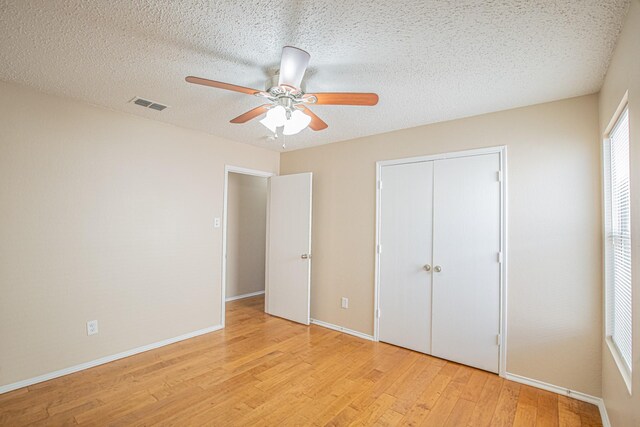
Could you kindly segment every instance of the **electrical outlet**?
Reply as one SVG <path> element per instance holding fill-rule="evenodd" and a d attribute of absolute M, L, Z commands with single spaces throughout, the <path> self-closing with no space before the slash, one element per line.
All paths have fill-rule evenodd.
<path fill-rule="evenodd" d="M 214 228 L 219 228 L 220 226 L 220 219 L 221 218 L 217 217 L 215 218 L 214 219 Z"/>
<path fill-rule="evenodd" d="M 87 321 L 87 335 L 94 335 L 98 333 L 98 322 L 97 320 Z"/>
<path fill-rule="evenodd" d="M 346 297 L 342 297 L 341 302 L 341 307 L 344 309 L 348 309 L 349 299 Z"/>

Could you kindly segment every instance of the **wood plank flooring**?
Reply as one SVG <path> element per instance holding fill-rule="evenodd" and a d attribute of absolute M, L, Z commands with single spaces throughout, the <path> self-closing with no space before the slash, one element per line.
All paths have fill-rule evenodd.
<path fill-rule="evenodd" d="M 501 379 L 496 375 L 382 343 L 375 343 L 316 326 L 307 327 L 263 314 L 263 296 L 228 303 L 226 329 L 5 394 L 0 395 L 0 426 L 40 425 L 82 425 L 147 426 L 151 425 L 280 426 L 308 425 L 313 426 L 373 425 L 380 426 L 601 426 L 599 410 L 593 405 Z"/>

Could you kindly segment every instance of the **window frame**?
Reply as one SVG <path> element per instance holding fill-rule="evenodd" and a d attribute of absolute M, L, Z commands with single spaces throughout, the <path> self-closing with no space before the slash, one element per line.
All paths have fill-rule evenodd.
<path fill-rule="evenodd" d="M 612 214 L 611 213 L 613 205 L 611 175 L 612 166 L 610 136 L 616 128 L 625 111 L 627 112 L 627 120 L 630 120 L 628 97 L 628 91 L 617 108 L 604 133 L 602 148 L 603 203 L 603 264 L 604 294 L 604 339 L 626 385 L 629 395 L 632 395 L 632 367 L 626 361 L 611 334 L 611 294 L 614 290 L 610 272 L 611 266 L 612 247 L 610 242 Z M 631 188 L 631 180 L 629 176 L 629 184 Z M 633 314 L 631 324 L 633 329 Z M 629 134 L 629 148 L 631 143 Z M 633 251 L 632 245 L 630 251 Z"/>

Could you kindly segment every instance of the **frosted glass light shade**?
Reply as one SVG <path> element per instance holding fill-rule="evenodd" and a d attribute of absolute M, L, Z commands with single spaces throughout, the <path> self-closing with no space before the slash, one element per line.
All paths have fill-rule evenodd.
<path fill-rule="evenodd" d="M 272 132 L 275 133 L 277 128 L 285 125 L 285 122 L 287 122 L 286 115 L 286 111 L 284 107 L 279 105 L 267 111 L 266 115 L 260 122 Z"/>
<path fill-rule="evenodd" d="M 298 133 L 308 126 L 312 118 L 299 110 L 294 110 L 291 114 L 290 120 L 286 118 L 286 111 L 284 107 L 280 106 L 277 106 L 268 110 L 265 117 L 260 122 L 272 132 L 276 134 L 277 128 L 284 126 L 283 135 L 293 135 Z"/>
<path fill-rule="evenodd" d="M 312 118 L 299 110 L 295 110 L 291 115 L 290 119 L 285 122 L 283 133 L 285 135 L 293 135 L 298 133 L 308 126 Z"/>

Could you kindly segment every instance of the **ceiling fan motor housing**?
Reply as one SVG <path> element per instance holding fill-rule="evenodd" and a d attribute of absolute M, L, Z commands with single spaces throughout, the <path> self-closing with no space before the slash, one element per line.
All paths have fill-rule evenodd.
<path fill-rule="evenodd" d="M 287 116 L 290 116 L 291 112 L 295 110 L 298 104 L 307 104 L 315 102 L 316 98 L 312 96 L 304 96 L 305 94 L 304 89 L 286 85 L 279 85 L 279 73 L 277 73 L 265 82 L 266 92 L 256 93 L 256 96 L 266 97 L 272 102 L 273 106 L 283 106 L 287 112 Z M 300 86 L 304 86 L 303 82 Z"/>
<path fill-rule="evenodd" d="M 276 71 L 274 75 L 268 79 L 265 83 L 265 89 L 268 93 L 272 88 L 280 86 L 279 85 L 279 71 L 280 70 Z M 301 82 L 299 90 L 304 93 L 306 90 L 306 84 L 303 80 L 303 82 Z"/>

